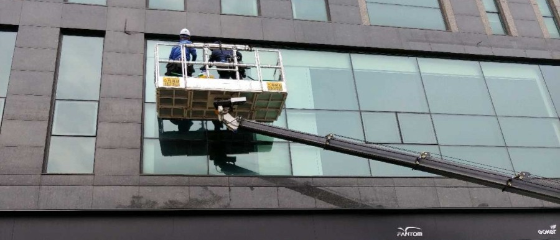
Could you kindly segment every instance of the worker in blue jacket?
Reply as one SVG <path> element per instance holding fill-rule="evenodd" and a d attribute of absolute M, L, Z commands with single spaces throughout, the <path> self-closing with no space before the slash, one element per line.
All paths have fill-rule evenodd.
<path fill-rule="evenodd" d="M 168 63 L 166 67 L 167 71 L 165 75 L 170 76 L 182 76 L 182 71 L 181 64 L 177 63 Z M 179 44 L 193 44 L 190 40 L 190 32 L 187 28 L 180 30 L 180 40 Z M 169 56 L 169 60 L 174 60 L 181 61 L 181 46 L 174 46 L 171 51 Z M 196 49 L 188 47 L 190 48 L 186 48 L 186 61 L 190 61 L 192 55 L 192 61 L 196 61 L 197 55 Z M 192 64 L 189 64 L 187 70 L 187 74 L 190 78 L 195 71 Z"/>
<path fill-rule="evenodd" d="M 233 50 L 227 49 L 222 49 L 221 47 L 217 49 L 213 49 L 210 57 L 209 62 L 233 63 Z M 221 79 L 236 79 L 236 71 L 218 71 L 219 77 Z M 240 67 L 239 70 L 240 75 L 240 79 L 246 78 L 245 69 L 246 68 Z M 238 50 L 236 53 L 237 62 L 240 63 L 242 62 L 242 55 Z M 216 41 L 215 44 L 220 44 L 221 46 L 221 41 Z M 205 71 L 206 70 L 204 66 L 200 70 Z M 217 67 L 220 68 L 226 68 L 224 67 Z"/>

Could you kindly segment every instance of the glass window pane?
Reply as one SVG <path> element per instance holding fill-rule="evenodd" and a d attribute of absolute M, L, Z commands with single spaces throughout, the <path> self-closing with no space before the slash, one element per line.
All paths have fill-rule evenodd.
<path fill-rule="evenodd" d="M 474 114 L 495 115 L 491 102 L 487 87 L 485 82 L 478 62 L 461 61 L 434 59 L 425 59 L 419 58 L 418 61 L 431 112 L 437 113 Z"/>
<path fill-rule="evenodd" d="M 560 67 L 556 66 L 540 66 L 542 72 L 549 92 L 550 93 L 556 109 L 558 114 L 559 112 L 560 114 L 560 78 L 557 76 L 560 76 Z"/>
<path fill-rule="evenodd" d="M 0 98 L 0 124 L 2 123 L 3 115 L 4 106 L 5 100 L 4 98 Z"/>
<path fill-rule="evenodd" d="M 210 174 L 215 175 L 291 175 L 291 168 L 288 143 L 268 142 L 264 143 L 244 142 L 233 143 L 220 141 L 222 142 L 211 142 L 209 145 L 210 160 L 215 165 L 210 167 Z"/>
<path fill-rule="evenodd" d="M 361 121 L 359 113 L 355 112 L 331 111 L 320 111 L 298 110 L 287 110 L 288 127 L 293 130 L 311 133 L 325 136 L 331 133 L 353 138 L 358 139 L 364 139 Z"/>
<path fill-rule="evenodd" d="M 511 173 L 509 172 L 514 170 L 511 162 L 507 151 L 505 147 L 477 147 L 441 146 L 441 152 L 444 157 L 442 158 L 461 163 L 472 165 L 506 173 Z M 483 164 L 489 166 L 476 165 L 478 164 Z"/>
<path fill-rule="evenodd" d="M 346 154 L 339 153 L 301 144 L 291 143 L 290 146 L 292 160 L 293 174 L 297 176 L 370 176 L 368 161 L 367 159 L 357 157 Z"/>
<path fill-rule="evenodd" d="M 12 60 L 15 46 L 16 34 L 15 32 L 0 32 L 0 97 L 5 97 L 7 92 L 8 85 L 12 63 Z"/>
<path fill-rule="evenodd" d="M 147 54 L 145 68 L 146 68 L 145 83 L 145 102 L 151 102 L 155 103 L 156 101 L 155 86 L 154 81 L 155 83 L 154 75 L 155 77 L 155 62 L 154 57 L 155 51 L 155 47 L 157 43 L 165 43 L 172 44 L 176 42 L 168 41 L 156 41 L 151 40 L 147 41 L 146 56 Z M 172 46 L 160 46 L 159 51 L 159 55 L 160 59 L 168 59 Z M 162 77 L 165 72 L 165 68 L 166 64 L 164 63 L 160 63 L 160 73 Z"/>
<path fill-rule="evenodd" d="M 63 36 L 62 43 L 62 48 L 60 56 L 60 63 L 58 73 L 58 79 L 56 95 L 56 99 L 69 99 L 92 100 L 99 100 L 99 94 L 102 62 L 103 44 L 103 38 L 97 37 Z"/>
<path fill-rule="evenodd" d="M 184 0 L 149 0 L 149 8 L 154 9 L 174 10 L 183 11 L 184 9 Z"/>
<path fill-rule="evenodd" d="M 556 23 L 553 17 L 545 17 L 543 19 L 548 31 L 551 38 L 560 38 L 560 34 Z"/>
<path fill-rule="evenodd" d="M 553 15 L 548 4 L 548 0 L 536 0 L 540 11 L 542 16 L 552 17 Z"/>
<path fill-rule="evenodd" d="M 352 62 L 355 67 L 355 76 L 361 110 L 382 111 L 422 112 L 428 112 L 428 107 L 421 80 L 415 58 L 366 55 L 352 54 Z"/>
<path fill-rule="evenodd" d="M 285 71 L 286 73 L 288 91 L 290 92 L 290 97 L 287 98 L 286 108 L 321 109 L 346 110 L 358 110 L 355 85 L 351 70 L 339 69 L 316 68 L 298 67 L 286 67 Z"/>
<path fill-rule="evenodd" d="M 500 146 L 504 146 L 504 141 L 500 131 L 497 119 L 495 117 L 475 116 L 438 115 L 432 115 L 436 132 L 439 143 L 445 145 L 477 145 Z"/>
<path fill-rule="evenodd" d="M 497 114 L 501 116 L 521 116 L 544 117 L 555 117 L 557 116 L 545 84 L 538 66 L 515 64 L 481 62 L 482 67 L 492 99 Z"/>
<path fill-rule="evenodd" d="M 206 145 L 207 145 L 206 141 L 192 141 L 172 139 L 161 140 L 151 139 L 144 139 L 143 164 L 143 173 L 148 174 L 208 174 L 208 165 Z"/>
<path fill-rule="evenodd" d="M 362 113 L 362 114 L 367 142 L 386 143 L 401 143 L 401 139 L 399 131 L 399 127 L 395 113 Z"/>
<path fill-rule="evenodd" d="M 367 6 L 371 25 L 393 26 L 398 27 L 403 27 L 427 29 L 446 30 L 446 26 L 440 8 L 413 7 L 409 6 L 384 4 L 372 3 L 368 3 Z M 394 14 L 398 12 L 400 14 Z"/>
<path fill-rule="evenodd" d="M 283 60 L 283 64 L 286 66 L 302 67 L 319 68 L 344 69 L 351 69 L 350 56 L 349 54 L 338 53 L 330 52 L 306 51 L 292 50 L 282 50 L 281 52 Z"/>
<path fill-rule="evenodd" d="M 64 137 L 52 136 L 50 142 L 47 172 L 50 173 L 93 173 L 93 168 L 95 148 L 95 138 L 91 137 Z"/>
<path fill-rule="evenodd" d="M 496 4 L 495 0 L 483 0 L 483 4 L 487 12 L 499 12 Z"/>
<path fill-rule="evenodd" d="M 56 101 L 52 133 L 54 135 L 69 135 L 92 136 L 96 136 L 96 130 L 98 106 L 98 102 L 87 102 L 65 101 Z"/>
<path fill-rule="evenodd" d="M 208 128 L 205 121 L 183 120 L 164 120 L 158 121 L 156 109 L 156 104 L 147 103 L 145 106 L 144 133 L 144 137 L 149 138 L 175 139 L 192 140 L 202 140 L 206 138 L 206 132 Z"/>
<path fill-rule="evenodd" d="M 387 163 L 382 162 L 374 160 L 370 160 L 371 170 L 372 176 L 377 177 L 430 177 L 439 176 L 433 174 L 421 171 L 416 170 L 409 168 Z M 438 146 L 430 145 L 390 145 L 388 146 L 403 149 L 418 152 L 419 155 L 422 152 L 429 152 L 433 155 L 439 155 L 440 153 Z M 393 148 L 389 148 L 387 149 L 393 150 Z"/>
<path fill-rule="evenodd" d="M 106 5 L 107 0 L 68 0 L 68 2 L 73 3 L 78 3 L 89 4 L 102 5 Z"/>
<path fill-rule="evenodd" d="M 499 119 L 507 146 L 518 146 L 541 147 L 560 147 L 560 121 L 556 119 L 520 118 L 503 117 Z"/>
<path fill-rule="evenodd" d="M 310 20 L 323 21 L 327 21 L 327 15 L 325 3 L 325 0 L 292 0 L 292 7 L 294 19 Z"/>
<path fill-rule="evenodd" d="M 529 172 L 534 175 L 550 178 L 560 178 L 560 164 L 558 164 L 560 157 L 560 149 L 554 148 L 508 148 L 513 163 L 517 172 L 524 171 Z"/>
<path fill-rule="evenodd" d="M 435 133 L 430 115 L 424 114 L 398 114 L 398 119 L 404 144 L 405 143 L 414 143 L 433 144 L 437 144 Z"/>
<path fill-rule="evenodd" d="M 257 16 L 258 14 L 257 4 L 257 0 L 221 0 L 222 14 L 246 15 L 253 16 Z"/>
<path fill-rule="evenodd" d="M 414 6 L 423 7 L 439 8 L 440 7 L 438 1 L 439 0 L 424 0 L 420 1 L 416 0 L 366 0 L 366 2 L 381 3 L 389 4 L 402 5 Z"/>
<path fill-rule="evenodd" d="M 504 35 L 506 34 L 502 20 L 499 14 L 497 13 L 487 13 L 488 18 L 491 29 L 493 34 L 496 35 Z"/>

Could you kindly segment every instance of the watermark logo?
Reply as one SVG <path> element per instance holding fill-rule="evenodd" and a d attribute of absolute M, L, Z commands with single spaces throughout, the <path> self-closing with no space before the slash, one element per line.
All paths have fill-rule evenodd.
<path fill-rule="evenodd" d="M 541 235 L 556 235 L 556 224 L 550 226 L 550 229 L 542 230 L 538 230 L 538 233 Z"/>
<path fill-rule="evenodd" d="M 403 229 L 404 228 L 400 227 L 397 229 L 399 230 L 397 233 L 397 237 L 421 237 L 423 236 L 422 229 L 417 227 L 407 227 Z"/>

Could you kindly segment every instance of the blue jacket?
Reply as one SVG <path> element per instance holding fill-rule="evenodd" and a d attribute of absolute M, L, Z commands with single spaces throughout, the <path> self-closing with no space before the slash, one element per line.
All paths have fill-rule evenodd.
<path fill-rule="evenodd" d="M 174 46 L 171 51 L 169 57 L 170 60 L 180 60 L 181 58 L 181 50 L 180 46 Z M 188 61 L 190 61 L 192 54 L 192 61 L 196 61 L 197 57 L 197 54 L 196 49 L 192 48 L 186 48 L 186 53 L 185 53 L 187 62 Z M 191 44 L 192 42 L 188 40 L 183 40 L 178 43 L 180 44 Z"/>

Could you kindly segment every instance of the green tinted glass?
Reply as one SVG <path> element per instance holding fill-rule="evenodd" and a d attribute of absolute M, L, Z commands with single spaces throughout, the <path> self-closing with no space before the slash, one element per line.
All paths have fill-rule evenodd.
<path fill-rule="evenodd" d="M 253 16 L 257 16 L 258 14 L 257 4 L 257 0 L 221 0 L 222 14 L 244 15 Z"/>
<path fill-rule="evenodd" d="M 440 8 L 430 8 L 410 6 L 400 5 L 394 5 L 374 3 L 367 3 L 367 6 L 371 25 L 376 25 L 400 27 L 416 28 L 425 29 L 445 30 L 446 26 Z M 398 12 L 400 14 L 394 14 Z"/>
<path fill-rule="evenodd" d="M 5 97 L 7 92 L 8 85 L 12 63 L 12 60 L 14 51 L 16 36 L 16 32 L 4 32 L 0 31 L 0 97 Z"/>
<path fill-rule="evenodd" d="M 75 101 L 64 101 L 58 100 L 55 105 L 55 109 L 52 132 L 53 135 L 69 135 L 90 136 L 94 136 L 96 135 L 98 104 L 97 102 Z"/>
<path fill-rule="evenodd" d="M 456 162 L 471 165 L 505 173 L 510 173 L 513 169 L 512 162 L 510 161 L 508 153 L 505 147 L 485 147 L 445 146 L 441 146 L 441 152 L 445 159 Z"/>
<path fill-rule="evenodd" d="M 75 3 L 89 4 L 100 5 L 105 5 L 107 4 L 107 0 L 68 0 L 68 2 Z"/>
<path fill-rule="evenodd" d="M 210 174 L 217 175 L 291 175 L 290 157 L 288 143 L 269 142 L 265 143 L 243 142 L 234 143 L 221 141 L 223 142 L 209 142 L 209 156 L 211 163 Z"/>
<path fill-rule="evenodd" d="M 495 0 L 483 0 L 483 4 L 487 12 L 499 12 L 496 4 Z"/>
<path fill-rule="evenodd" d="M 362 117 L 364 124 L 366 139 L 368 142 L 385 143 L 402 143 L 399 130 L 399 126 L 397 122 L 397 118 L 395 113 L 362 113 Z"/>
<path fill-rule="evenodd" d="M 473 114 L 494 115 L 494 112 L 488 90 L 485 82 L 478 62 L 445 60 L 439 59 L 425 59 L 419 58 L 418 61 L 431 112 L 436 113 Z"/>
<path fill-rule="evenodd" d="M 495 117 L 473 116 L 441 115 L 433 115 L 433 119 L 435 128 L 439 143 L 446 145 L 476 145 L 499 146 L 504 146 L 504 141 L 501 134 L 497 119 Z"/>
<path fill-rule="evenodd" d="M 149 8 L 153 9 L 157 9 L 172 10 L 183 11 L 184 9 L 184 1 L 182 0 L 149 0 Z"/>
<path fill-rule="evenodd" d="M 325 0 L 292 0 L 292 7 L 294 19 L 310 20 L 321 21 L 327 21 L 327 12 L 325 2 Z"/>
<path fill-rule="evenodd" d="M 499 120 L 507 146 L 519 146 L 542 147 L 560 147 L 560 122 L 558 119 L 544 118 L 524 118 L 502 117 Z"/>
<path fill-rule="evenodd" d="M 2 122 L 3 116 L 3 112 L 4 108 L 5 100 L 4 98 L 0 98 L 0 125 Z"/>
<path fill-rule="evenodd" d="M 95 137 L 64 137 L 52 136 L 50 142 L 47 170 L 48 173 L 93 173 L 93 168 L 95 148 Z"/>
<path fill-rule="evenodd" d="M 508 148 L 510 154 L 515 168 L 517 172 L 525 171 L 537 176 L 552 178 L 560 178 L 560 164 L 557 163 L 560 158 L 560 149 L 556 148 Z"/>
<path fill-rule="evenodd" d="M 544 17 L 543 20 L 546 26 L 548 31 L 551 38 L 560 38 L 560 34 L 558 28 L 558 27 L 553 17 Z"/>
<path fill-rule="evenodd" d="M 550 93 L 557 111 L 557 113 L 560 113 L 560 78 L 557 76 L 560 76 L 560 67 L 556 66 L 540 66 L 540 68 L 543 74 L 548 90 Z"/>
<path fill-rule="evenodd" d="M 171 139 L 166 140 L 148 139 L 144 139 L 143 164 L 143 173 L 148 174 L 208 174 L 208 166 L 206 141 L 194 141 Z"/>
<path fill-rule="evenodd" d="M 370 176 L 368 161 L 366 159 L 325 150 L 320 148 L 300 144 L 292 143 L 290 145 L 293 171 L 293 175 L 300 176 Z"/>
<path fill-rule="evenodd" d="M 431 144 L 435 144 L 437 143 L 434 130 L 431 119 L 430 115 L 426 114 L 402 114 L 398 113 L 398 119 L 403 141 L 405 143 L 410 143 Z"/>
<path fill-rule="evenodd" d="M 438 0 L 420 0 L 422 1 L 414 0 L 366 0 L 366 2 L 379 3 L 389 4 L 402 5 L 415 6 L 420 7 L 439 8 L 439 4 Z"/>
<path fill-rule="evenodd" d="M 314 134 L 325 135 L 332 133 L 357 139 L 362 139 L 364 138 L 359 112 L 331 111 L 325 111 L 293 110 L 287 110 L 288 127 L 291 129 Z"/>
<path fill-rule="evenodd" d="M 481 64 L 492 99 L 497 114 L 501 116 L 520 116 L 543 117 L 555 117 L 557 116 L 545 84 L 542 75 L 538 66 L 517 64 L 494 63 L 482 62 Z"/>
<path fill-rule="evenodd" d="M 548 0 L 536 0 L 537 2 L 537 4 L 542 15 L 543 16 L 548 17 L 552 17 L 553 15 L 550 9 L 548 2 Z"/>
<path fill-rule="evenodd" d="M 489 22 L 492 32 L 492 34 L 497 35 L 505 35 L 506 33 L 505 29 L 499 14 L 497 13 L 487 13 L 488 18 Z"/>
<path fill-rule="evenodd" d="M 62 47 L 60 55 L 60 63 L 58 73 L 58 78 L 56 94 L 56 99 L 89 100 L 99 100 L 99 94 L 102 62 L 103 44 L 103 38 L 95 37 L 86 37 L 65 35 L 62 39 Z"/>

